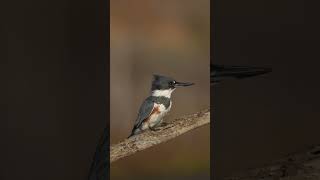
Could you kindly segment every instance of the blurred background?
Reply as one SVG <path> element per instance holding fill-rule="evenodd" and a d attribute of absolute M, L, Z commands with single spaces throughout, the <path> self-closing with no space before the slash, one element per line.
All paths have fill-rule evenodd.
<path fill-rule="evenodd" d="M 211 97 L 214 105 L 211 109 L 214 113 L 214 131 L 212 131 L 213 147 L 213 163 L 214 179 L 219 179 L 237 172 L 242 172 L 250 168 L 261 167 L 288 154 L 302 150 L 310 145 L 319 144 L 320 130 L 319 111 L 320 107 L 319 58 L 319 28 L 315 28 L 314 19 L 319 17 L 314 15 L 306 17 L 305 9 L 306 3 L 300 0 L 294 1 L 260 0 L 262 1 L 248 0 L 241 1 L 235 0 L 215 1 L 214 8 L 210 11 L 213 13 L 214 31 L 212 45 L 214 49 L 214 64 L 264 66 L 273 68 L 273 72 L 265 75 L 239 81 L 233 81 L 222 83 L 215 87 Z"/>
<path fill-rule="evenodd" d="M 130 134 L 140 106 L 143 101 L 150 93 L 152 77 L 153 73 L 170 76 L 179 81 L 192 82 L 196 85 L 182 89 L 178 89 L 172 94 L 173 106 L 170 113 L 165 120 L 169 121 L 186 114 L 193 113 L 210 106 L 209 64 L 210 60 L 210 0 L 193 1 L 189 0 L 167 0 L 163 1 L 147 0 L 139 0 L 135 1 L 125 0 L 120 1 L 110 0 L 110 51 L 111 55 L 110 68 L 110 110 L 111 114 L 110 123 L 111 145 L 126 138 Z M 111 180 L 140 179 L 210 179 L 210 127 L 206 126 L 190 132 L 166 143 L 157 146 L 111 164 Z"/>

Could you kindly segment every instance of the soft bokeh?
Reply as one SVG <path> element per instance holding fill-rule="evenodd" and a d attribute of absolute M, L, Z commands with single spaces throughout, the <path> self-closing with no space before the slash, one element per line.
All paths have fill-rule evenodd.
<path fill-rule="evenodd" d="M 110 4 L 111 14 L 111 43 L 111 77 L 110 81 L 111 113 L 111 144 L 116 143 L 129 135 L 133 126 L 139 107 L 144 99 L 149 95 L 152 75 L 156 73 L 173 77 L 178 81 L 195 82 L 194 86 L 178 89 L 172 94 L 173 106 L 170 113 L 166 119 L 168 121 L 177 117 L 195 112 L 210 106 L 209 64 L 210 58 L 210 0 L 193 1 L 189 0 L 165 0 L 161 1 L 149 0 L 111 0 Z M 210 179 L 210 129 L 208 125 L 188 133 L 168 142 L 138 153 L 134 155 L 111 164 L 111 180 L 140 179 Z"/>

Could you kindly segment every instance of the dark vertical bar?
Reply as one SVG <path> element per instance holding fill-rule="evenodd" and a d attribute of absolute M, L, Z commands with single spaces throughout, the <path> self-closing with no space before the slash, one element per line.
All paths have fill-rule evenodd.
<path fill-rule="evenodd" d="M 5 137 L 6 153 L 1 153 L 5 158 L 0 163 L 6 169 L 1 170 L 0 179 L 66 180 L 75 179 L 87 179 L 95 148 L 104 129 L 109 133 L 109 123 L 108 119 L 109 103 L 109 9 L 108 0 L 37 0 L 25 1 L 11 1 L 5 4 L 6 9 L 5 14 L 6 20 L 4 24 L 7 41 L 7 68 L 8 90 L 7 117 Z M 109 152 L 104 152 L 104 155 L 108 157 Z"/>
<path fill-rule="evenodd" d="M 109 161 L 110 157 L 110 152 L 109 154 L 110 148 L 110 109 L 108 106 L 106 109 L 106 126 L 98 142 L 91 165 L 88 176 L 88 180 L 105 180 L 110 179 L 110 165 Z M 107 80 L 105 83 L 107 87 L 105 103 L 109 105 L 110 98 L 109 97 L 110 84 L 109 79 L 110 81 L 109 75 L 110 76 L 109 72 L 110 64 L 110 0 L 98 0 L 97 8 L 99 9 L 97 18 L 100 25 L 101 23 L 101 29 L 99 30 L 99 34 L 101 38 L 100 43 L 102 48 L 100 53 L 107 61 L 105 68 L 108 76 Z"/>
<path fill-rule="evenodd" d="M 215 45 L 214 41 L 215 33 L 215 28 L 214 23 L 215 25 L 214 16 L 215 4 L 216 0 L 212 0 L 214 1 L 210 1 L 210 84 L 213 82 L 212 76 L 211 78 L 212 65 L 214 62 L 214 57 L 215 53 L 214 52 Z M 214 162 L 214 157 L 213 144 L 214 146 L 213 138 L 213 134 L 214 128 L 213 123 L 210 123 L 210 177 L 212 180 L 214 173 L 214 167 L 213 160 Z M 210 121 L 213 122 L 214 122 L 213 114 L 212 112 L 214 108 L 213 97 L 214 90 L 212 85 L 210 85 L 210 110 L 211 112 Z"/>

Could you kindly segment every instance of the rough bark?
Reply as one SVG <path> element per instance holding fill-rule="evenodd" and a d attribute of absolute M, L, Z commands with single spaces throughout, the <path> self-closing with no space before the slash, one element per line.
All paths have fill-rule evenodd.
<path fill-rule="evenodd" d="M 240 173 L 232 177 L 225 178 L 225 180 L 284 180 L 320 180 L 320 145 L 316 146 L 309 147 L 304 151 L 293 154 L 286 157 L 282 159 L 260 168 L 255 169 L 242 173 Z"/>
<path fill-rule="evenodd" d="M 110 163 L 114 162 L 122 158 L 126 157 L 143 150 L 159 144 L 165 142 L 183 134 L 189 131 L 205 125 L 210 123 L 210 109 L 206 109 L 201 111 L 194 114 L 185 116 L 174 120 L 162 126 L 156 131 L 146 131 L 140 134 L 131 137 L 111 146 L 110 149 Z"/>

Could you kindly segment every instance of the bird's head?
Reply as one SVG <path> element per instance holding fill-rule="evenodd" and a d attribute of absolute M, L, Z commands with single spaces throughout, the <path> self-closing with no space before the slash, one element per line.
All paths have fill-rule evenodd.
<path fill-rule="evenodd" d="M 173 78 L 161 75 L 155 75 L 157 74 L 153 75 L 152 88 L 151 86 L 152 95 L 155 96 L 163 96 L 170 97 L 172 92 L 177 88 L 180 87 L 185 87 L 193 85 L 195 83 L 183 82 L 179 82 L 174 79 Z"/>

